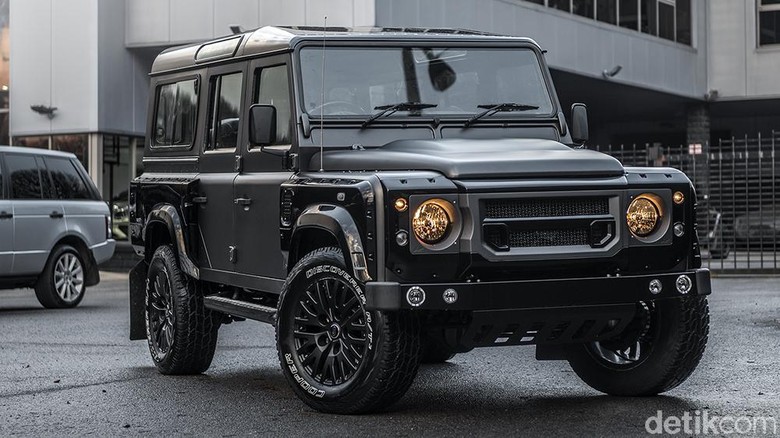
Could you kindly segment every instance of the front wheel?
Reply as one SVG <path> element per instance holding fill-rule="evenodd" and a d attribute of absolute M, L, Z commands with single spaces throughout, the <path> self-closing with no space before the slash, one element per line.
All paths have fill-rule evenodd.
<path fill-rule="evenodd" d="M 402 312 L 390 313 L 365 310 L 366 301 L 362 286 L 347 270 L 342 253 L 336 248 L 323 248 L 310 253 L 298 262 L 290 273 L 281 293 L 276 330 L 278 352 L 283 373 L 298 397 L 312 408 L 326 413 L 353 414 L 375 411 L 390 405 L 402 397 L 411 384 L 418 370 L 420 344 L 419 321 L 411 315 Z"/>
<path fill-rule="evenodd" d="M 709 311 L 706 297 L 690 297 L 678 299 L 661 300 L 654 303 L 640 303 L 638 317 L 618 339 L 574 346 L 569 349 L 569 363 L 577 375 L 587 384 L 597 390 L 611 395 L 626 396 L 648 396 L 666 392 L 678 386 L 690 376 L 700 362 L 707 343 L 709 328 Z"/>

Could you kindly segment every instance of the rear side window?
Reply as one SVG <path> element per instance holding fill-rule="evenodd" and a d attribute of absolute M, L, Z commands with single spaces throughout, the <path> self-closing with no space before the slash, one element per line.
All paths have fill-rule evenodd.
<path fill-rule="evenodd" d="M 155 129 L 153 135 L 153 146 L 161 147 L 182 146 L 190 146 L 193 142 L 196 125 L 197 103 L 197 79 L 192 79 L 163 85 L 157 87 L 155 118 Z"/>
<path fill-rule="evenodd" d="M 225 149 L 235 149 L 238 143 L 239 126 L 242 96 L 243 74 L 239 72 L 213 77 L 211 81 L 211 95 L 209 115 L 209 133 L 206 145 L 206 150 Z"/>
<path fill-rule="evenodd" d="M 9 154 L 5 156 L 7 173 L 9 174 L 10 186 L 10 197 L 13 199 L 42 199 L 41 173 L 36 163 L 35 157 L 31 155 L 23 155 Z"/>
<path fill-rule="evenodd" d="M 65 158 L 60 158 L 46 157 L 44 160 L 51 177 L 53 184 L 53 195 L 55 199 L 92 199 L 92 195 L 86 183 L 75 166 L 72 160 Z"/>

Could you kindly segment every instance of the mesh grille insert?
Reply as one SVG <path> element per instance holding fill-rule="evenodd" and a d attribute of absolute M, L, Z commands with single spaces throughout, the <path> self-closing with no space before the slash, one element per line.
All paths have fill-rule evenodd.
<path fill-rule="evenodd" d="M 556 217 L 573 216 L 600 215 L 610 215 L 608 198 L 603 197 L 599 198 L 564 198 L 542 199 L 501 199 L 489 200 L 485 202 L 484 217 L 489 219 L 510 218 Z"/>

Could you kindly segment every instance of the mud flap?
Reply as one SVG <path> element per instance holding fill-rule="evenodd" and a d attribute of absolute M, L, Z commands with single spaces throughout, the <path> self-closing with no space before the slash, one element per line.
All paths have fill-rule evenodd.
<path fill-rule="evenodd" d="M 147 279 L 148 264 L 145 260 L 141 260 L 130 272 L 129 277 L 130 320 L 130 340 L 139 340 L 146 339 L 145 306 L 146 283 Z"/>

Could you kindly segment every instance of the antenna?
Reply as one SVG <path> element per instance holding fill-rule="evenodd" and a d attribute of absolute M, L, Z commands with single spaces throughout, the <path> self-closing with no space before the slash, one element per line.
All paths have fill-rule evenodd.
<path fill-rule="evenodd" d="M 324 16 L 323 36 L 322 53 L 321 87 L 320 123 L 320 172 L 324 172 L 324 129 L 325 83 L 325 60 L 326 58 L 325 53 L 327 25 L 327 16 Z"/>

